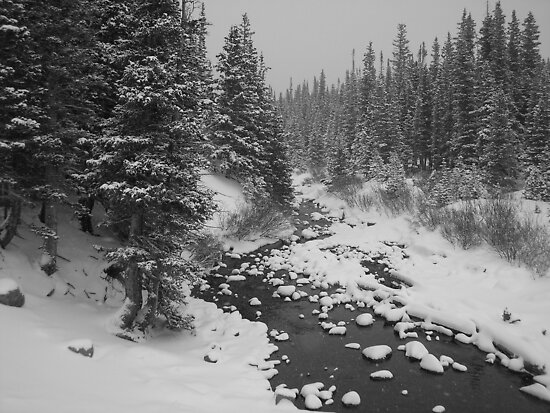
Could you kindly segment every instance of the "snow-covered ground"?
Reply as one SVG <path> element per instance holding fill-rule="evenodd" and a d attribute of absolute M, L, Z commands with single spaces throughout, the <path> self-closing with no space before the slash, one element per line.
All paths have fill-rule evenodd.
<path fill-rule="evenodd" d="M 295 181 L 303 198 L 318 201 L 329 216 L 344 217 L 345 223 L 332 224 L 332 237 L 292 246 L 288 261 L 292 271 L 312 274 L 313 278 L 333 284 L 338 283 L 346 287 L 353 299 L 365 299 L 365 291 L 356 287 L 385 291 L 388 298 L 375 306 L 375 312 L 393 321 L 408 321 L 409 315 L 424 320 L 424 326 L 430 327 L 434 324 L 452 329 L 456 339 L 466 343 L 473 343 L 483 351 L 494 354 L 501 363 L 513 370 L 522 370 L 526 365 L 537 366 L 540 371 L 534 380 L 544 386 L 536 385 L 522 389 L 550 401 L 550 295 L 550 277 L 536 277 L 528 269 L 508 263 L 486 245 L 465 251 L 449 243 L 436 231 L 431 231 L 413 224 L 412 219 L 406 216 L 391 218 L 373 211 L 367 213 L 350 207 L 343 201 L 328 193 L 322 184 L 300 185 L 305 176 L 298 176 Z M 409 283 L 412 287 L 394 291 L 378 283 L 373 276 L 366 274 L 359 260 L 364 256 L 374 256 L 383 255 L 393 275 Z M 351 248 L 344 261 L 326 251 L 332 248 Z M 546 217 L 549 205 L 538 202 L 542 217 Z M 533 211 L 535 207 L 533 202 L 524 201 L 525 211 Z M 511 314 L 509 322 L 502 319 L 505 310 Z M 376 222 L 375 226 L 366 226 L 367 222 Z M 508 356 L 498 349 L 506 349 Z M 355 257 L 353 251 L 360 251 Z"/>
<path fill-rule="evenodd" d="M 30 223 L 36 222 L 37 209 L 26 209 L 18 236 L 0 254 L 0 280 L 14 280 L 25 295 L 25 305 L 19 308 L 0 305 L 0 412 L 12 413 L 51 412 L 133 412 L 235 412 L 254 411 L 263 412 L 295 410 L 292 405 L 281 403 L 275 407 L 275 398 L 267 379 L 271 365 L 264 362 L 276 348 L 269 343 L 266 324 L 244 320 L 237 312 L 225 314 L 213 304 L 196 299 L 189 299 L 188 312 L 196 317 L 196 332 L 164 332 L 143 343 L 138 344 L 120 339 L 109 333 L 109 323 L 121 303 L 120 286 L 116 280 L 112 287 L 102 278 L 107 264 L 95 246 L 112 247 L 117 243 L 105 232 L 93 237 L 78 230 L 78 223 L 66 209 L 59 213 L 59 271 L 51 278 L 39 270 L 41 240 L 29 230 Z M 237 184 L 221 183 L 228 191 L 224 205 L 231 210 L 241 197 Z M 71 352 L 67 347 L 91 343 L 95 349 L 92 358 Z M 3 281 L 4 289 L 13 285 L 13 281 Z"/>
<path fill-rule="evenodd" d="M 188 311 L 196 316 L 196 331 L 180 333 L 164 332 L 143 343 L 138 344 L 119 339 L 108 332 L 109 321 L 118 309 L 122 295 L 101 278 L 106 264 L 94 245 L 114 246 L 116 241 L 103 232 L 97 238 L 78 231 L 78 223 L 65 211 L 60 214 L 59 272 L 51 278 L 45 276 L 38 267 L 40 241 L 27 229 L 38 212 L 26 210 L 19 236 L 0 254 L 0 279 L 14 279 L 25 293 L 26 301 L 22 309 L 0 305 L 0 412 L 95 412 L 99 411 L 136 412 L 263 412 L 296 410 L 286 399 L 277 405 L 267 379 L 273 372 L 273 364 L 265 361 L 276 348 L 268 342 L 268 330 L 265 324 L 242 319 L 237 312 L 227 314 L 202 300 L 189 299 Z M 396 331 L 406 338 L 411 316 L 423 319 L 423 327 L 454 335 L 457 340 L 474 343 L 492 358 L 514 370 L 521 370 L 526 363 L 541 367 L 541 372 L 535 379 L 539 384 L 525 390 L 550 401 L 550 319 L 550 277 L 536 278 L 526 269 L 509 264 L 487 247 L 464 251 L 454 247 L 438 234 L 412 225 L 409 217 L 390 218 L 373 212 L 366 213 L 351 208 L 325 191 L 323 185 L 303 186 L 296 180 L 303 198 L 319 201 L 328 215 L 345 218 L 345 223 L 333 223 L 329 237 L 291 245 L 282 257 L 276 254 L 265 258 L 272 270 L 282 265 L 301 279 L 314 283 L 339 283 L 346 287 L 345 296 L 321 296 L 325 308 L 348 299 L 374 306 L 374 313 L 397 322 Z M 360 263 L 361 258 L 383 254 L 393 274 L 413 285 L 399 290 L 390 289 L 365 272 Z M 214 175 L 208 185 L 218 190 L 217 200 L 224 209 L 231 210 L 243 200 L 238 186 Z M 91 342 L 95 348 L 92 358 L 69 351 L 68 346 L 82 346 Z M 332 398 L 316 387 L 309 397 L 311 406 Z M 231 240 L 227 244 L 247 251 L 268 240 L 257 239 L 246 245 Z M 435 371 L 448 361 L 425 357 L 424 366 Z M 345 397 L 349 404 L 361 403 L 354 392 Z M 282 295 L 296 293 L 288 286 L 278 286 Z M 493 343 L 515 355 L 511 359 L 497 349 Z M 513 323 L 503 321 L 504 309 L 510 312 Z M 357 324 L 368 325 L 373 321 L 367 316 Z M 385 299 L 374 301 L 372 289 Z M 345 252 L 336 255 L 329 251 L 335 247 Z M 388 372 L 380 372 L 380 377 L 389 378 Z M 312 216 L 313 223 L 322 217 Z"/>

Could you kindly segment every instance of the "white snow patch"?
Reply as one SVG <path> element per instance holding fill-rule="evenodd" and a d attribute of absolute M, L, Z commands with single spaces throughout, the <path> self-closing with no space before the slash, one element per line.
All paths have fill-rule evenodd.
<path fill-rule="evenodd" d="M 380 370 L 370 374 L 370 378 L 374 380 L 389 380 L 393 378 L 394 377 L 392 373 L 388 370 Z"/>
<path fill-rule="evenodd" d="M 357 406 L 361 403 L 361 399 L 359 395 L 356 391 L 349 391 L 342 396 L 342 403 L 347 406 Z"/>
<path fill-rule="evenodd" d="M 422 357 L 422 358 L 420 362 L 420 367 L 425 370 L 438 374 L 442 374 L 444 373 L 444 369 L 437 357 L 432 354 L 427 354 Z"/>
<path fill-rule="evenodd" d="M 374 323 L 374 319 L 370 313 L 365 313 L 358 315 L 355 320 L 356 324 L 360 326 L 368 326 L 373 324 Z"/>
<path fill-rule="evenodd" d="M 364 349 L 362 353 L 367 359 L 374 360 L 380 360 L 388 358 L 391 355 L 392 351 L 391 347 L 387 345 L 374 345 L 376 346 L 371 346 Z"/>

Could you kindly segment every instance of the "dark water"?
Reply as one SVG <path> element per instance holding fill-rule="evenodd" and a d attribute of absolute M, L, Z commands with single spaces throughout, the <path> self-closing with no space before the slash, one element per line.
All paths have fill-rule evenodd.
<path fill-rule="evenodd" d="M 550 405 L 520 391 L 520 387 L 532 383 L 531 375 L 513 373 L 498 364 L 492 365 L 485 362 L 485 354 L 473 346 L 460 343 L 446 336 L 433 332 L 431 341 L 426 340 L 427 334 L 422 330 L 416 330 L 420 338 L 401 340 L 392 327 L 373 314 L 377 321 L 369 327 L 358 327 L 353 320 L 361 313 L 372 310 L 358 307 L 353 311 L 341 305 L 328 312 L 329 318 L 325 321 L 346 322 L 346 336 L 330 335 L 320 327 L 318 316 L 311 313 L 320 308 L 319 303 L 310 303 L 307 298 L 288 302 L 271 296 L 276 289 L 264 281 L 264 276 L 249 276 L 246 281 L 230 282 L 232 296 L 218 295 L 218 285 L 226 281 L 225 276 L 244 262 L 252 263 L 260 255 L 269 255 L 271 249 L 284 247 L 281 242 L 237 259 L 226 257 L 224 261 L 228 268 L 220 268 L 217 272 L 225 277 L 209 277 L 210 289 L 201 293 L 201 297 L 214 302 L 227 311 L 234 305 L 246 319 L 263 321 L 269 328 L 288 333 L 291 340 L 281 342 L 273 341 L 280 349 L 272 355 L 272 360 L 279 360 L 286 355 L 290 362 L 283 361 L 275 367 L 280 372 L 271 379 L 272 387 L 285 383 L 287 387 L 300 389 L 303 385 L 319 381 L 325 384 L 325 390 L 335 384 L 334 404 L 322 407 L 319 411 L 418 412 L 431 412 L 434 406 L 443 405 L 447 412 L 539 412 L 550 413 Z M 419 362 L 410 360 L 396 347 L 412 340 L 421 341 L 431 353 L 438 357 L 443 354 L 466 366 L 468 372 L 459 372 L 448 367 L 443 375 L 435 375 L 420 369 Z M 346 343 L 359 343 L 361 350 L 369 346 L 383 344 L 389 345 L 393 351 L 390 359 L 375 363 L 364 358 L 359 350 L 345 348 Z M 354 408 L 344 407 L 340 401 L 343 394 L 351 390 L 357 391 L 361 397 L 361 405 Z M 315 209 L 312 203 L 304 203 L 297 218 L 299 230 L 310 225 L 304 222 Z M 392 371 L 394 378 L 388 381 L 372 381 L 369 376 L 372 372 L 383 369 Z M 371 272 L 384 275 L 388 285 L 392 285 L 380 264 L 365 262 Z M 319 294 L 321 290 L 306 286 L 298 288 L 310 295 Z M 256 296 L 263 305 L 251 307 L 247 301 Z M 298 397 L 294 404 L 304 409 L 304 398 Z M 328 225 L 328 220 L 310 223 Z M 285 285 L 294 284 L 286 276 Z M 276 276 L 282 276 L 285 271 L 279 271 Z M 338 287 L 333 287 L 329 295 Z M 404 389 L 408 395 L 401 394 Z"/>

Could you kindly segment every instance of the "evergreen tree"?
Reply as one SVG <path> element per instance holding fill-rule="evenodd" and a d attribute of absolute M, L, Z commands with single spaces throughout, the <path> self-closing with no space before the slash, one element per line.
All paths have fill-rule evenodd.
<path fill-rule="evenodd" d="M 486 173 L 490 185 L 494 187 L 509 187 L 512 179 L 516 178 L 518 170 L 516 137 L 512 128 L 512 123 L 510 119 L 510 103 L 508 98 L 504 91 L 499 87 L 495 87 L 492 92 L 490 113 L 486 121 L 489 126 L 484 151 L 480 158 L 481 164 Z"/>
<path fill-rule="evenodd" d="M 441 66 L 437 71 L 434 81 L 433 92 L 432 115 L 432 128 L 431 151 L 433 159 L 433 169 L 439 169 L 443 163 L 449 164 L 452 158 L 451 149 L 452 136 L 454 129 L 454 91 L 453 84 L 454 50 L 450 35 L 449 33 L 443 48 L 441 59 Z M 432 73 L 436 70 L 432 68 Z M 437 60 L 434 56 L 433 61 Z"/>
<path fill-rule="evenodd" d="M 474 164 L 477 162 L 476 133 L 475 121 L 473 113 L 475 109 L 475 84 L 476 74 L 475 49 L 475 24 L 471 16 L 464 11 L 456 40 L 453 69 L 454 127 L 452 145 L 452 156 L 455 158 L 461 157 L 466 164 Z"/>
<path fill-rule="evenodd" d="M 189 320 L 181 311 L 184 300 L 182 284 L 194 280 L 193 268 L 182 256 L 189 234 L 198 229 L 211 211 L 211 196 L 200 187 L 198 171 L 202 166 L 200 154 L 203 146 L 200 127 L 201 101 L 205 96 L 200 55 L 197 55 L 192 22 L 182 21 L 182 14 L 178 2 L 169 0 L 139 0 L 131 15 L 139 22 L 130 39 L 120 43 L 121 52 L 129 59 L 119 86 L 119 100 L 102 138 L 96 140 L 93 159 L 88 162 L 89 169 L 85 179 L 107 206 L 109 223 L 124 223 L 125 245 L 110 254 L 110 258 L 125 265 L 125 281 L 126 299 L 119 313 L 118 327 L 125 330 L 147 329 L 157 315 L 162 314 L 171 328 L 189 327 Z M 147 290 L 147 302 L 142 301 L 142 290 Z"/>

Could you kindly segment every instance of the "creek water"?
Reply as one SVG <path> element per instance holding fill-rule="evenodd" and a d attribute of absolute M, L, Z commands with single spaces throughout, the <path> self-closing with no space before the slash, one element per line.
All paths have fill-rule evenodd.
<path fill-rule="evenodd" d="M 270 380 L 273 388 L 284 383 L 289 388 L 301 389 L 302 385 L 322 381 L 326 388 L 336 386 L 332 404 L 323 406 L 320 411 L 346 412 L 350 411 L 381 412 L 431 412 L 435 405 L 444 405 L 446 412 L 507 413 L 517 412 L 550 413 L 550 405 L 520 391 L 519 387 L 533 383 L 530 375 L 514 373 L 497 363 L 489 365 L 485 360 L 486 354 L 471 345 L 462 344 L 445 335 L 417 329 L 418 338 L 413 339 L 423 343 L 429 352 L 437 356 L 445 355 L 468 367 L 466 373 L 449 368 L 440 376 L 421 369 L 418 362 L 410 360 L 397 347 L 411 340 L 401 340 L 392 326 L 373 314 L 371 309 L 338 305 L 328 313 L 327 322 L 346 324 L 346 335 L 331 335 L 321 328 L 316 310 L 320 308 L 319 304 L 310 302 L 307 298 L 290 301 L 272 295 L 276 288 L 267 282 L 263 276 L 247 276 L 246 281 L 230 282 L 232 295 L 220 294 L 219 285 L 226 282 L 233 269 L 240 268 L 242 263 L 257 264 L 258 258 L 270 254 L 272 250 L 286 248 L 281 241 L 237 258 L 229 254 L 224 257 L 224 265 L 207 278 L 210 288 L 199 293 L 199 297 L 215 303 L 226 311 L 238 310 L 246 319 L 265 322 L 269 329 L 289 333 L 289 341 L 272 341 L 280 349 L 272 355 L 272 360 L 281 361 L 275 367 L 279 372 Z M 366 359 L 361 352 L 365 347 L 382 344 L 390 346 L 393 351 L 390 359 L 374 362 Z M 307 221 L 312 212 L 321 212 L 312 202 L 303 202 L 296 218 L 298 232 L 309 225 Z M 343 394 L 353 389 L 361 396 L 361 404 L 356 407 L 346 407 L 340 401 Z M 364 262 L 371 272 L 385 278 L 386 284 L 396 286 L 397 282 L 388 278 L 383 265 L 375 262 Z M 354 322 L 357 315 L 370 311 L 376 320 L 371 326 L 361 327 Z M 370 379 L 370 374 L 379 370 L 390 370 L 394 376 L 392 380 L 376 381 Z M 319 294 L 320 290 L 311 285 L 299 287 L 310 295 Z M 319 231 L 331 224 L 328 220 L 317 221 Z M 294 403 L 298 408 L 305 408 L 303 398 L 298 396 Z M 255 296 L 262 304 L 252 307 L 248 301 Z M 349 343 L 358 343 L 360 349 L 351 349 L 344 346 Z M 337 290 L 338 286 L 331 286 L 326 292 L 330 294 Z M 279 270 L 275 276 L 285 277 L 285 271 Z M 286 276 L 285 284 L 294 284 Z"/>

